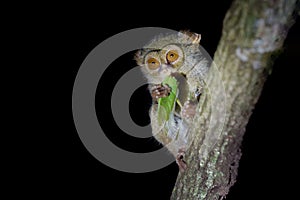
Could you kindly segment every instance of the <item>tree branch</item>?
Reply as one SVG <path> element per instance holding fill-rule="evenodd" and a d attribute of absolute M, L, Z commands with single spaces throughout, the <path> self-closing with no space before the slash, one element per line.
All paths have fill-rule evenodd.
<path fill-rule="evenodd" d="M 226 15 L 223 26 L 222 36 L 214 56 L 214 61 L 215 65 L 212 66 L 206 81 L 207 87 L 200 98 L 199 108 L 195 118 L 195 122 L 189 133 L 193 139 L 191 144 L 187 151 L 185 160 L 189 168 L 183 173 L 178 175 L 171 199 L 203 199 L 207 200 L 216 199 L 221 199 L 227 195 L 231 186 L 235 183 L 237 174 L 238 165 L 241 155 L 240 148 L 245 129 L 253 109 L 259 97 L 266 79 L 271 72 L 274 57 L 280 52 L 288 31 L 294 22 L 293 15 L 299 10 L 299 2 L 295 0 L 272 0 L 268 1 L 256 0 L 235 0 Z M 218 70 L 214 66 L 217 66 Z"/>

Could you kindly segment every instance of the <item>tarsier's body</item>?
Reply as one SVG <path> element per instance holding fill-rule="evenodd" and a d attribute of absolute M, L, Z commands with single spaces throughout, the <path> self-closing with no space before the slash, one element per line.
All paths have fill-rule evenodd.
<path fill-rule="evenodd" d="M 155 38 L 152 41 L 136 54 L 136 61 L 141 67 L 143 73 L 148 80 L 150 93 L 153 99 L 153 104 L 150 110 L 150 113 L 152 132 L 155 138 L 161 143 L 166 146 L 169 151 L 174 155 L 181 171 L 187 166 L 182 159 L 188 140 L 188 132 L 194 116 L 201 91 L 204 85 L 204 79 L 208 70 L 208 61 L 201 52 L 199 46 L 201 35 L 185 31 L 177 34 L 172 34 Z M 178 102 L 181 102 L 182 107 L 175 103 L 174 108 L 167 120 L 162 123 L 158 121 L 158 99 L 168 96 L 173 89 L 161 83 L 169 76 L 174 76 L 178 83 Z"/>

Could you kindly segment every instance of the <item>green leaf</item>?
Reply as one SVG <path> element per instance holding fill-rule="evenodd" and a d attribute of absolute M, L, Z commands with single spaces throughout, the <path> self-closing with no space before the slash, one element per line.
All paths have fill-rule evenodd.
<path fill-rule="evenodd" d="M 177 81 L 174 77 L 170 76 L 169 76 L 161 83 L 164 85 L 168 85 L 171 89 L 170 95 L 166 97 L 160 98 L 158 101 L 158 121 L 160 125 L 165 121 L 167 121 L 169 118 L 170 114 L 173 110 L 174 106 L 176 102 L 177 95 L 178 89 L 178 85 Z"/>

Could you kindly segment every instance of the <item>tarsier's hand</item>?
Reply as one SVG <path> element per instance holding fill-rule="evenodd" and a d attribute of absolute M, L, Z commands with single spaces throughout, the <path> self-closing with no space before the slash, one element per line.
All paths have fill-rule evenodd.
<path fill-rule="evenodd" d="M 192 101 L 188 100 L 190 101 L 186 101 L 183 106 L 181 112 L 181 116 L 184 118 L 189 119 L 193 119 L 193 118 L 195 115 L 198 102 L 196 101 Z"/>
<path fill-rule="evenodd" d="M 169 96 L 171 91 L 171 89 L 168 85 L 156 84 L 158 85 L 154 85 L 151 89 L 151 95 L 153 100 L 156 101 L 160 98 Z"/>

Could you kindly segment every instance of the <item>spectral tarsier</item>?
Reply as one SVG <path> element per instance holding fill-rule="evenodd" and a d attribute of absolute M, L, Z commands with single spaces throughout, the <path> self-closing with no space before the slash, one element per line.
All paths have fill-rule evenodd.
<path fill-rule="evenodd" d="M 201 52 L 199 47 L 200 43 L 201 35 L 187 31 L 182 31 L 177 34 L 173 34 L 158 36 L 151 41 L 140 50 L 136 54 L 135 58 L 143 73 L 147 79 L 149 85 L 149 89 L 153 100 L 153 104 L 150 110 L 152 133 L 157 140 L 165 146 L 174 156 L 181 172 L 185 170 L 187 166 L 183 159 L 186 148 L 188 137 L 188 131 L 194 117 L 201 92 L 201 90 L 204 86 L 204 79 L 209 68 L 208 61 Z M 173 98 L 169 99 L 173 94 Z"/>

